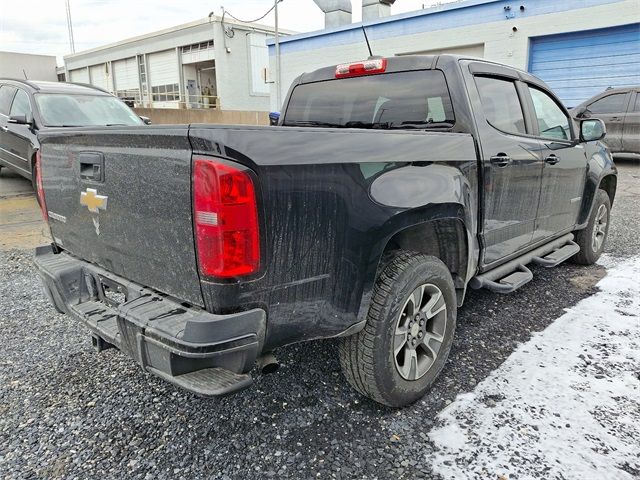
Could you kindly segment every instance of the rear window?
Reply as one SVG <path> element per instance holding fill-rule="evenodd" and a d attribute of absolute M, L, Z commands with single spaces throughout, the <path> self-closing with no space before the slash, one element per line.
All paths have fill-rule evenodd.
<path fill-rule="evenodd" d="M 310 126 L 356 128 L 409 129 L 450 128 L 455 121 L 451 99 L 443 72 L 436 70 L 402 72 L 332 80 L 299 85 L 293 89 L 283 124 L 290 126 Z"/>

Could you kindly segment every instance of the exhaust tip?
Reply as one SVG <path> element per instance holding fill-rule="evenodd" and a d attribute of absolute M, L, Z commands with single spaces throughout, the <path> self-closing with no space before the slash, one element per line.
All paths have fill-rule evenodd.
<path fill-rule="evenodd" d="M 260 357 L 257 362 L 257 366 L 262 374 L 269 374 L 274 373 L 278 370 L 280 365 L 278 361 L 273 354 L 269 353 Z"/>

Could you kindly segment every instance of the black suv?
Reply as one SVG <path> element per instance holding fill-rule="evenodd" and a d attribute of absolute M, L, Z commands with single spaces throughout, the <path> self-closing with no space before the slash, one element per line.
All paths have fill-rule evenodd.
<path fill-rule="evenodd" d="M 587 100 L 570 111 L 577 119 L 588 118 L 599 118 L 605 123 L 607 132 L 605 143 L 610 149 L 614 158 L 619 159 L 631 159 L 640 160 L 640 85 L 632 88 L 609 89 Z"/>
<path fill-rule="evenodd" d="M 123 125 L 140 125 L 144 122 L 123 102 L 107 92 L 89 85 L 53 82 L 25 81 L 8 79 L 0 79 L 0 169 L 7 166 L 35 183 L 36 153 L 39 148 L 37 134 L 46 129 L 64 127 Z"/>

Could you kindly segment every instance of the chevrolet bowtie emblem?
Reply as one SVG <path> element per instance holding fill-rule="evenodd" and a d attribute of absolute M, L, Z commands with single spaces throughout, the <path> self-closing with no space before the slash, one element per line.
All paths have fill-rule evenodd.
<path fill-rule="evenodd" d="M 81 192 L 80 200 L 80 204 L 86 206 L 90 212 L 99 213 L 99 210 L 106 210 L 108 197 L 103 195 L 98 195 L 96 189 L 87 188 L 86 191 Z"/>

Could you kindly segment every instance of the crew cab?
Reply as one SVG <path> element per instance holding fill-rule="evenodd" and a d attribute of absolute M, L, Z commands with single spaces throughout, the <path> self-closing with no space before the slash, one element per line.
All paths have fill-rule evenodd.
<path fill-rule="evenodd" d="M 87 326 L 98 350 L 115 346 L 138 362 L 146 371 L 202 396 L 219 396 L 251 385 L 251 369 L 285 344 L 338 337 L 340 361 L 346 378 L 360 393 L 386 405 L 403 406 L 421 398 L 442 370 L 453 340 L 457 311 L 469 286 L 508 294 L 534 279 L 528 263 L 552 267 L 568 259 L 587 265 L 595 262 L 603 250 L 616 189 L 616 170 L 609 151 L 599 140 L 606 134 L 601 119 L 574 121 L 545 83 L 523 71 L 477 59 L 443 55 L 378 58 L 324 68 L 297 77 L 290 89 L 277 127 L 198 125 L 66 129 L 43 133 L 37 192 L 54 242 L 36 250 L 35 262 L 53 306 Z"/>

